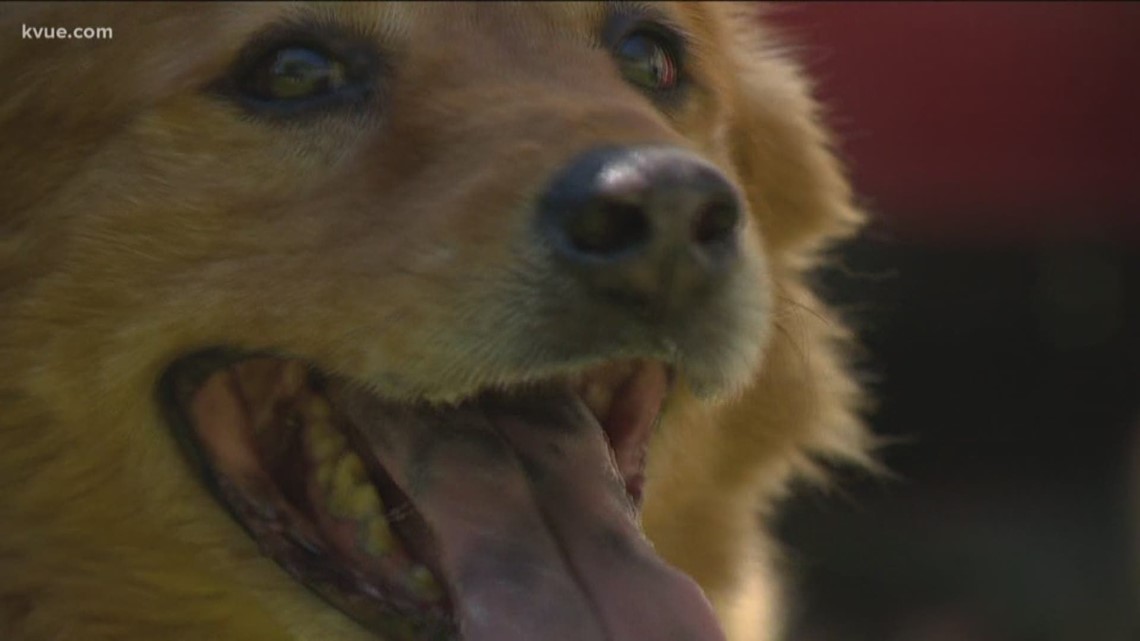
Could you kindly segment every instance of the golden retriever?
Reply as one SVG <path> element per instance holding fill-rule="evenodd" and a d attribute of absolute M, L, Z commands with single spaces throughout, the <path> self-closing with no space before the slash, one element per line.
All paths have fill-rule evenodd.
<path fill-rule="evenodd" d="M 853 232 L 861 219 L 801 73 L 749 5 L 637 3 L 258 3 L 7 4 L 0 9 L 0 167 L 0 637 L 8 641 L 181 640 L 750 641 L 774 638 L 779 592 L 759 514 L 820 457 L 862 458 L 868 439 L 857 418 L 860 395 L 842 358 L 848 333 L 808 290 L 806 276 L 828 244 Z M 74 28 L 100 28 L 111 37 L 64 37 Z"/>

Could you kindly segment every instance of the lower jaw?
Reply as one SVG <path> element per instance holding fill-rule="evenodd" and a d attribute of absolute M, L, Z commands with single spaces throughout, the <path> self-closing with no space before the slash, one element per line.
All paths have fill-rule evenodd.
<path fill-rule="evenodd" d="M 209 490 L 258 545 L 264 555 L 276 561 L 292 577 L 365 626 L 393 639 L 455 639 L 455 625 L 447 599 L 431 570 L 411 556 L 399 530 L 384 515 L 394 508 L 409 509 L 409 503 L 388 479 L 367 480 L 363 460 L 346 442 L 352 426 L 338 420 L 321 392 L 323 377 L 302 362 L 213 348 L 181 359 L 166 370 L 159 387 L 160 401 L 175 434 Z M 383 485 L 388 501 L 379 500 Z"/>
<path fill-rule="evenodd" d="M 463 505 L 452 490 L 425 498 L 415 486 L 414 451 L 442 437 L 463 444 L 420 465 L 464 469 L 473 478 L 490 465 L 520 466 L 507 461 L 521 445 L 501 437 L 481 414 L 492 405 L 496 417 L 526 415 L 522 420 L 564 425 L 593 423 L 572 428 L 576 432 L 592 431 L 607 438 L 609 460 L 597 470 L 610 469 L 631 515 L 640 496 L 648 437 L 668 387 L 668 372 L 657 363 L 610 364 L 597 373 L 500 394 L 488 394 L 453 407 L 393 405 L 368 394 L 351 382 L 326 378 L 299 361 L 213 350 L 181 360 L 168 370 L 159 389 L 175 431 L 216 496 L 259 544 L 264 551 L 296 579 L 385 639 L 467 639 L 462 595 L 454 555 L 440 547 L 475 539 L 436 517 L 422 515 L 417 501 Z M 534 483 L 543 470 L 529 470 L 501 486 L 509 492 Z M 546 421 L 542 404 L 550 399 L 563 411 L 577 414 Z M 490 508 L 481 516 L 493 524 L 519 507 Z M 586 407 L 606 415 L 584 420 Z M 558 482 L 591 485 L 595 480 L 569 479 Z M 500 500 L 485 489 L 475 498 Z M 589 490 L 606 501 L 609 489 Z M 599 448 L 588 448 L 592 465 Z M 600 377 L 610 388 L 595 384 Z M 527 535 L 511 531 L 506 537 Z"/>

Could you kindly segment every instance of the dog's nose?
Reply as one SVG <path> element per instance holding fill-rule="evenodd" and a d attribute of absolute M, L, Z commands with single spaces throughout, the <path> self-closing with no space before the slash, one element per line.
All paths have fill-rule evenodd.
<path fill-rule="evenodd" d="M 736 189 L 714 166 L 692 153 L 672 146 L 598 148 L 576 157 L 553 178 L 539 205 L 539 230 L 563 270 L 571 271 L 594 291 L 629 302 L 654 306 L 677 306 L 690 302 L 690 297 L 716 284 L 738 259 L 742 205 Z"/>

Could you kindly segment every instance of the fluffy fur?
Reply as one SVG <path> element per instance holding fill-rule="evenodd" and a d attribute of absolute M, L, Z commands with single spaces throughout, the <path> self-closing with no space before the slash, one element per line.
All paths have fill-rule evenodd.
<path fill-rule="evenodd" d="M 281 345 L 382 386 L 392 395 L 461 395 L 507 374 L 503 358 L 524 340 L 502 305 L 501 274 L 512 270 L 508 211 L 577 148 L 658 138 L 698 150 L 741 185 L 751 210 L 750 245 L 767 267 L 755 277 L 771 294 L 763 324 L 750 340 L 764 354 L 759 366 L 731 375 L 738 392 L 710 400 L 680 390 L 651 453 L 644 523 L 659 552 L 707 590 L 733 641 L 771 640 L 778 630 L 778 586 L 758 514 L 765 514 L 790 480 L 821 457 L 863 460 L 868 442 L 856 416 L 861 396 L 843 362 L 846 329 L 812 294 L 804 278 L 825 247 L 855 230 L 861 221 L 803 76 L 747 6 L 700 3 L 659 7 L 692 36 L 689 70 L 702 90 L 667 115 L 609 70 L 606 54 L 550 35 L 587 26 L 600 10 L 544 2 L 439 18 L 438 12 L 468 11 L 435 3 L 383 8 L 359 3 L 317 6 L 314 14 L 410 51 L 390 113 L 375 119 L 329 118 L 308 127 L 281 127 L 252 119 L 204 88 L 224 74 L 245 42 L 266 25 L 306 15 L 306 9 L 272 3 L 130 6 L 46 3 L 0 7 L 0 63 L 6 71 L 0 94 L 0 620 L 0 638 L 12 641 L 198 639 L 269 641 L 373 638 L 270 563 L 202 490 L 157 417 L 153 382 L 169 360 L 185 349 L 208 344 Z M 20 25 L 114 27 L 112 40 L 20 40 Z M 472 339 L 479 327 L 495 330 L 490 344 Z"/>

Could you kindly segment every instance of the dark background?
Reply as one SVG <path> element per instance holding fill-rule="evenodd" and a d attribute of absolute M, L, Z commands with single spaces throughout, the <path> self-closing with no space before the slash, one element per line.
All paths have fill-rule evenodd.
<path fill-rule="evenodd" d="M 1140 636 L 1140 3 L 788 3 L 770 8 L 769 20 L 778 24 L 814 75 L 859 193 L 875 221 L 861 238 L 837 253 L 834 265 L 819 276 L 822 288 L 859 330 L 867 352 L 859 368 L 880 405 L 870 419 L 876 432 L 892 441 L 880 454 L 896 478 L 878 479 L 842 470 L 838 487 L 828 492 L 805 488 L 789 503 L 779 527 L 792 611 L 791 641 L 1137 641 Z"/>

